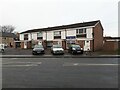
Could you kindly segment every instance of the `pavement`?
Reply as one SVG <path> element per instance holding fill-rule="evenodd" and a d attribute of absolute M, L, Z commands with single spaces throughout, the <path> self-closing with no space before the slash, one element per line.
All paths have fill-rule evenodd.
<path fill-rule="evenodd" d="M 4 58 L 7 57 L 16 57 L 20 58 L 18 57 L 23 58 L 21 57 L 26 58 L 33 58 L 37 57 L 41 58 L 45 57 L 43 58 L 47 57 L 45 58 L 92 58 L 90 57 L 95 58 L 93 57 L 97 58 L 95 57 L 99 58 L 104 57 L 105 58 L 109 57 L 114 58 L 120 58 L 120 55 L 100 55 L 96 52 L 92 52 L 87 54 L 87 56 L 85 52 L 83 54 L 71 55 L 70 52 L 69 54 L 67 50 L 65 50 L 65 54 L 63 55 L 52 55 L 50 49 L 46 49 L 45 52 L 45 54 L 36 55 L 32 55 L 32 49 L 28 49 L 14 48 L 6 48 L 4 53 L 1 54 L 0 57 Z"/>

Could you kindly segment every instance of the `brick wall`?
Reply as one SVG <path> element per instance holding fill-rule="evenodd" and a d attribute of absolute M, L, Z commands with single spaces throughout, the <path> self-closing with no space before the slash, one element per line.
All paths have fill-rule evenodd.
<path fill-rule="evenodd" d="M 103 30 L 100 23 L 99 23 L 93 28 L 94 36 L 94 51 L 97 51 L 102 49 L 103 47 Z"/>
<path fill-rule="evenodd" d="M 0 43 L 2 43 L 2 37 L 0 37 Z"/>
<path fill-rule="evenodd" d="M 66 41 L 62 41 L 62 45 L 63 49 L 66 49 Z"/>
<path fill-rule="evenodd" d="M 32 44 L 30 40 L 28 43 L 27 41 L 27 47 L 28 49 L 32 48 Z"/>
<path fill-rule="evenodd" d="M 85 41 L 83 40 L 78 40 L 77 39 L 76 44 L 78 44 L 82 47 L 80 48 L 84 48 Z"/>
<path fill-rule="evenodd" d="M 119 46 L 118 47 L 118 42 L 114 41 L 106 41 L 103 46 L 103 51 L 113 51 L 117 50 Z"/>
<path fill-rule="evenodd" d="M 23 43 L 22 41 L 20 45 L 23 50 L 24 47 L 24 41 Z"/>

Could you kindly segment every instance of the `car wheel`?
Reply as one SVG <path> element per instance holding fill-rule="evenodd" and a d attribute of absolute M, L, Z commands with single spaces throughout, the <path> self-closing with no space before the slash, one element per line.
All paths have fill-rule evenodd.
<path fill-rule="evenodd" d="M 1 51 L 3 54 L 4 50 L 4 49 L 2 49 Z"/>
<path fill-rule="evenodd" d="M 32 52 L 33 55 L 36 55 L 34 54 L 36 53 Z"/>
<path fill-rule="evenodd" d="M 53 54 L 53 51 L 50 52 Z"/>
<path fill-rule="evenodd" d="M 82 49 L 81 54 L 83 54 L 83 50 Z"/>
<path fill-rule="evenodd" d="M 71 51 L 72 54 L 75 54 L 73 53 L 75 52 Z"/>

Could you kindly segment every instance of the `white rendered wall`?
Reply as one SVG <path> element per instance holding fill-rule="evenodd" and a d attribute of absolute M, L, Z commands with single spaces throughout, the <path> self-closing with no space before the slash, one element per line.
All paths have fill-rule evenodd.
<path fill-rule="evenodd" d="M 92 34 L 93 32 L 92 33 L 92 28 L 88 28 L 86 29 L 87 37 L 88 38 L 93 38 Z"/>
<path fill-rule="evenodd" d="M 54 37 L 53 31 L 48 31 L 47 34 L 47 41 L 49 41 L 53 40 L 53 35 Z"/>
<path fill-rule="evenodd" d="M 24 34 L 20 34 L 20 40 L 24 40 Z"/>
<path fill-rule="evenodd" d="M 76 30 L 74 29 L 67 29 L 67 36 L 76 36 Z"/>

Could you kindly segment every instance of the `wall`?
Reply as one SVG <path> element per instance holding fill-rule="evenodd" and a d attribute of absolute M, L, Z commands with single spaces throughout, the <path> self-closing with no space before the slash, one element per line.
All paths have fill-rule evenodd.
<path fill-rule="evenodd" d="M 104 45 L 103 46 L 103 51 L 114 51 L 118 49 L 118 42 L 116 41 L 105 41 Z"/>
<path fill-rule="evenodd" d="M 92 28 L 88 28 L 86 29 L 87 37 L 88 38 L 93 38 L 92 34 L 93 32 Z"/>
<path fill-rule="evenodd" d="M 0 37 L 0 44 L 2 44 L 2 37 Z"/>
<path fill-rule="evenodd" d="M 94 32 L 93 30 L 94 34 L 94 51 L 97 51 L 102 49 L 103 47 L 103 30 L 100 23 L 99 23 L 93 28 Z"/>
<path fill-rule="evenodd" d="M 53 39 L 54 34 L 53 31 L 49 31 L 48 33 L 47 31 L 47 41 L 52 41 Z"/>
<path fill-rule="evenodd" d="M 28 33 L 28 40 L 32 40 L 32 35 L 31 37 L 32 33 Z"/>
<path fill-rule="evenodd" d="M 33 33 L 32 34 L 32 38 L 33 40 L 37 40 L 37 33 L 35 32 Z"/>
<path fill-rule="evenodd" d="M 65 30 L 61 30 L 61 39 L 66 39 L 66 34 L 65 36 L 66 32 Z"/>
<path fill-rule="evenodd" d="M 66 31 L 67 34 L 65 35 L 70 36 L 76 36 L 76 29 L 66 29 L 67 33 Z"/>
<path fill-rule="evenodd" d="M 46 32 L 43 32 L 43 40 L 46 40 Z"/>
<path fill-rule="evenodd" d="M 20 34 L 20 40 L 24 40 L 24 34 Z"/>

